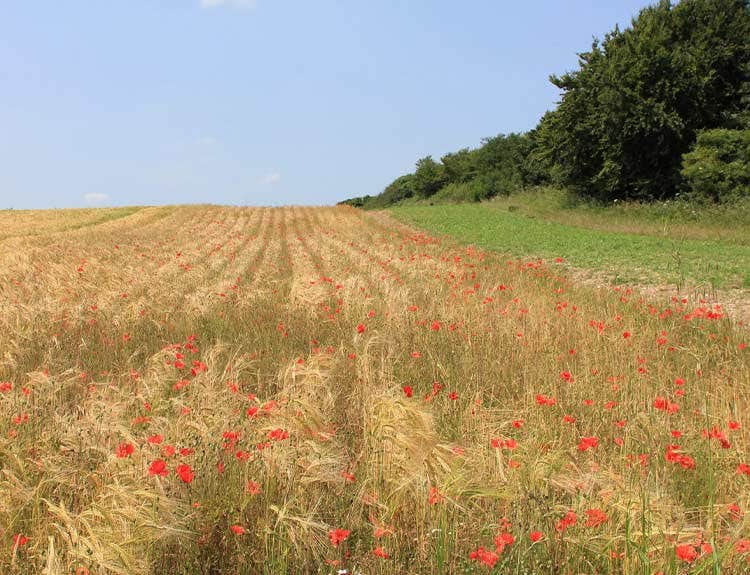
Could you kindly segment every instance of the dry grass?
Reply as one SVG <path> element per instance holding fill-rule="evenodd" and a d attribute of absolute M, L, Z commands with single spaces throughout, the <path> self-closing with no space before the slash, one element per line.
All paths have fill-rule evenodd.
<path fill-rule="evenodd" d="M 742 573 L 750 570 L 741 542 L 750 538 L 750 476 L 740 464 L 749 464 L 750 335 L 715 309 L 689 308 L 680 301 L 655 301 L 623 289 L 576 286 L 554 262 L 512 260 L 435 240 L 379 214 L 365 214 L 346 208 L 241 209 L 206 207 L 142 209 L 129 215 L 36 213 L 32 219 L 3 214 L 6 236 L 0 262 L 0 444 L 0 573 L 79 573 L 467 573 Z M 680 408 L 665 412 L 658 397 Z M 334 547 L 336 529 L 347 537 Z"/>

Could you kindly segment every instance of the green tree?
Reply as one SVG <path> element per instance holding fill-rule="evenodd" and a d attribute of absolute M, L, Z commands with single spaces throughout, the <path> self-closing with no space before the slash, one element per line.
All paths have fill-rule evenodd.
<path fill-rule="evenodd" d="M 426 198 L 431 196 L 438 192 L 447 182 L 444 166 L 434 161 L 431 156 L 427 156 L 418 160 L 416 164 L 416 170 L 413 176 L 412 183 L 415 194 L 421 197 Z"/>
<path fill-rule="evenodd" d="M 697 199 L 708 199 L 718 202 L 728 202 L 744 198 L 750 198 L 750 130 L 715 129 L 701 132 L 692 151 L 684 155 L 682 172 L 688 191 Z"/>
<path fill-rule="evenodd" d="M 538 131 L 539 144 L 544 150 L 541 156 L 553 163 L 557 179 L 584 195 L 604 200 L 619 198 L 650 199 L 672 196 L 679 188 L 682 155 L 690 149 L 700 129 L 733 126 L 747 109 L 747 63 L 750 59 L 750 7 L 746 0 L 684 0 L 676 5 L 664 0 L 656 5 L 643 9 L 627 30 L 614 29 L 601 43 L 594 41 L 590 51 L 579 55 L 579 69 L 550 80 L 563 91 L 557 110 L 543 118 Z"/>
<path fill-rule="evenodd" d="M 467 148 L 463 148 L 457 152 L 444 155 L 440 160 L 444 167 L 446 180 L 450 183 L 461 183 L 466 182 L 474 178 L 478 172 L 477 159 L 478 153 Z"/>

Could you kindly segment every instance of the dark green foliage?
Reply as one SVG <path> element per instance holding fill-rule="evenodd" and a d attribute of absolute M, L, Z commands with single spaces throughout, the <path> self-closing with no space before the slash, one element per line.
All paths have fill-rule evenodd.
<path fill-rule="evenodd" d="M 481 147 L 472 150 L 467 148 L 444 155 L 438 164 L 429 156 L 417 161 L 415 173 L 399 177 L 378 196 L 368 196 L 347 200 L 341 203 L 368 209 L 378 209 L 399 203 L 408 198 L 455 202 L 475 202 L 501 195 L 508 195 L 526 186 L 549 183 L 549 162 L 537 153 L 536 130 L 525 134 L 500 135 L 484 139 Z"/>
<path fill-rule="evenodd" d="M 368 195 L 361 197 L 350 198 L 339 203 L 345 205 L 349 205 L 353 207 L 361 208 L 366 206 L 372 200 L 373 196 Z"/>
<path fill-rule="evenodd" d="M 579 69 L 550 79 L 563 93 L 557 108 L 545 114 L 535 129 L 525 134 L 501 135 L 484 140 L 477 150 L 464 149 L 442 156 L 440 164 L 428 156 L 418 161 L 416 171 L 405 184 L 400 177 L 379 196 L 356 199 L 362 207 L 385 207 L 409 198 L 454 201 L 475 201 L 511 193 L 524 187 L 552 184 L 568 188 L 582 198 L 600 201 L 667 199 L 686 186 L 695 194 L 724 202 L 742 193 L 744 168 L 735 148 L 744 140 L 725 134 L 704 136 L 703 144 L 685 157 L 701 131 L 750 129 L 750 0 L 684 0 L 674 5 L 666 0 L 644 9 L 623 32 L 616 28 L 600 42 L 595 40 L 589 52 L 579 54 Z"/>
<path fill-rule="evenodd" d="M 412 197 L 415 193 L 415 176 L 410 174 L 398 178 L 387 187 L 381 195 L 381 199 L 384 203 L 386 205 L 399 202 L 404 199 Z"/>
<path fill-rule="evenodd" d="M 457 152 L 444 155 L 441 159 L 445 171 L 445 175 L 449 183 L 459 183 L 466 182 L 473 179 L 479 171 L 477 151 L 473 151 L 468 148 L 463 148 Z"/>
<path fill-rule="evenodd" d="M 684 155 L 682 174 L 686 187 L 691 195 L 698 199 L 709 199 L 715 202 L 728 202 L 750 197 L 750 130 L 737 130 L 715 129 L 701 132 L 692 151 Z"/>
<path fill-rule="evenodd" d="M 539 127 L 539 138 L 547 158 L 555 164 L 555 175 L 561 183 L 571 186 L 582 195 L 600 200 L 625 199 L 648 200 L 673 196 L 679 188 L 682 155 L 690 149 L 699 130 L 734 125 L 746 110 L 747 63 L 750 59 L 750 10 L 745 0 L 684 0 L 673 7 L 668 0 L 642 10 L 629 29 L 610 32 L 601 43 L 594 42 L 590 51 L 580 55 L 580 69 L 550 80 L 564 92 L 557 110 L 544 117 Z"/>
<path fill-rule="evenodd" d="M 398 178 L 393 182 L 380 194 L 376 196 L 370 196 L 358 197 L 346 200 L 342 204 L 368 209 L 378 209 L 399 203 L 403 200 L 410 198 L 414 195 L 414 175 L 410 174 Z"/>
<path fill-rule="evenodd" d="M 412 184 L 415 195 L 424 198 L 428 198 L 436 193 L 448 182 L 444 166 L 434 161 L 430 155 L 417 161 L 415 173 L 412 178 Z"/>

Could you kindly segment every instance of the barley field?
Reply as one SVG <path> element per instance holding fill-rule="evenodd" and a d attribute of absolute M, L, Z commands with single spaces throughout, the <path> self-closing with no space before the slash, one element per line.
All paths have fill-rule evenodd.
<path fill-rule="evenodd" d="M 487 252 L 412 229 L 382 213 L 365 213 L 349 208 L 240 208 L 195 206 L 116 210 L 2 212 L 0 220 L 0 574 L 247 574 L 262 573 L 433 574 L 478 573 L 627 574 L 750 573 L 750 332 L 718 306 L 674 299 L 656 302 L 630 288 L 578 286 L 568 273 L 564 244 L 558 256 L 542 262 Z"/>

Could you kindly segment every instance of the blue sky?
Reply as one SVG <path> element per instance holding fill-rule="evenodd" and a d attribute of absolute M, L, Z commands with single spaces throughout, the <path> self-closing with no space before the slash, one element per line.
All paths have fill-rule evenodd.
<path fill-rule="evenodd" d="M 593 36 L 601 37 L 617 23 L 624 27 L 647 2 L 634 0 L 582 0 L 518 2 L 495 0 L 64 0 L 11 0 L 0 3 L 0 208 L 33 208 L 191 203 L 269 205 L 292 204 L 330 204 L 352 196 L 379 193 L 392 179 L 411 170 L 417 158 L 478 146 L 482 137 L 531 129 L 560 96 L 547 77 L 576 67 L 576 53 L 588 49 Z"/>

